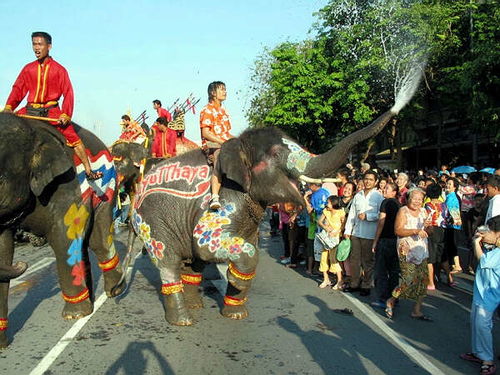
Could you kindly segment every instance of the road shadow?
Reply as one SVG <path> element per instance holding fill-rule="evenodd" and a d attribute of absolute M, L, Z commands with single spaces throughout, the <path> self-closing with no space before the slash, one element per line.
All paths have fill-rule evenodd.
<path fill-rule="evenodd" d="M 152 356 L 157 362 L 161 371 L 158 373 L 168 375 L 174 374 L 174 372 L 166 360 L 157 349 L 155 345 L 150 341 L 144 342 L 136 341 L 130 343 L 120 357 L 109 367 L 105 373 L 107 375 L 123 374 L 130 375 L 144 374 L 148 373 L 148 369 L 151 370 L 151 365 L 148 357 Z"/>
<path fill-rule="evenodd" d="M 128 296 L 131 291 L 132 285 L 136 279 L 137 275 L 140 273 L 146 280 L 149 285 L 153 286 L 158 299 L 163 305 L 163 297 L 161 293 L 161 279 L 159 271 L 157 267 L 150 261 L 149 255 L 145 254 L 141 254 L 132 262 L 134 262 L 130 277 L 127 278 L 128 284 L 127 290 L 115 299 L 117 304 L 122 300 Z M 151 291 L 148 287 L 148 292 L 152 292 Z"/>
<path fill-rule="evenodd" d="M 413 364 L 408 357 L 395 346 L 394 350 L 400 353 L 396 356 L 391 352 L 391 357 L 398 360 L 393 363 L 389 360 L 381 361 L 380 353 L 376 353 L 375 347 L 383 348 L 387 347 L 387 340 L 374 331 L 357 317 L 345 314 L 335 314 L 324 301 L 315 296 L 307 295 L 305 299 L 317 308 L 315 314 L 319 322 L 316 326 L 321 332 L 316 329 L 305 330 L 300 327 L 291 319 L 284 317 L 277 317 L 277 324 L 287 331 L 299 337 L 303 345 L 309 352 L 315 363 L 317 363 L 325 374 L 370 374 L 372 369 L 365 367 L 366 362 L 371 362 L 372 365 L 376 366 L 379 372 L 387 374 L 398 374 L 399 368 L 412 368 L 408 363 L 402 364 L 405 360 Z M 353 335 L 367 337 L 366 333 L 370 333 L 370 342 L 362 345 L 353 345 L 352 339 Z M 413 366 L 413 370 L 406 370 L 404 375 L 419 374 L 429 374 L 424 369 Z M 342 331 L 349 332 L 350 336 L 341 336 Z M 348 329 L 344 327 L 352 327 L 352 332 Z M 336 328 L 343 325 L 342 330 Z"/>
<path fill-rule="evenodd" d="M 13 290 L 26 290 L 26 294 L 22 300 L 9 314 L 9 327 L 7 331 L 7 337 L 11 343 L 14 337 L 24 326 L 33 313 L 38 307 L 41 302 L 54 296 L 61 293 L 56 273 L 47 275 L 39 274 L 32 275 L 29 280 L 22 283 L 14 287 Z M 62 312 L 64 306 L 64 302 L 61 297 L 60 308 Z M 62 319 L 59 314 L 60 319 Z"/>

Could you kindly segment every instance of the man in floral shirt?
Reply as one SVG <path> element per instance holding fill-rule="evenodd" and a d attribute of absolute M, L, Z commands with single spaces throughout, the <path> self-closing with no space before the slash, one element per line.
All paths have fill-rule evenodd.
<path fill-rule="evenodd" d="M 234 137 L 230 134 L 231 126 L 228 114 L 222 106 L 222 102 L 226 99 L 227 94 L 225 84 L 220 81 L 216 81 L 209 84 L 208 89 L 209 102 L 202 110 L 200 114 L 200 123 L 202 143 L 202 148 L 206 154 L 209 160 L 214 165 L 211 181 L 211 188 L 212 196 L 210 202 L 210 209 L 216 210 L 221 207 L 218 194 L 221 186 L 221 178 L 220 173 L 217 168 L 217 160 L 221 145 L 226 141 Z"/>

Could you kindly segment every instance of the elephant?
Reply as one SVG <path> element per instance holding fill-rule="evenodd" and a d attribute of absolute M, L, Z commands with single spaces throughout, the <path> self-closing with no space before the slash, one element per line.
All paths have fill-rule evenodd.
<path fill-rule="evenodd" d="M 394 106 L 367 126 L 349 135 L 324 154 L 313 155 L 280 130 L 271 127 L 245 130 L 239 137 L 231 139 L 222 144 L 217 165 L 222 177 L 222 187 L 219 194 L 222 208 L 215 210 L 209 210 L 211 168 L 201 150 L 195 150 L 155 165 L 143 178 L 135 200 L 131 221 L 135 232 L 144 243 L 150 257 L 159 270 L 162 284 L 161 288 L 166 319 L 171 325 L 188 326 L 194 324 L 189 309 L 203 307 L 199 292 L 204 266 L 209 262 L 228 262 L 227 278 L 228 284 L 223 300 L 222 315 L 232 319 L 245 319 L 248 315 L 246 304 L 251 283 L 255 276 L 259 255 L 257 247 L 259 224 L 268 205 L 280 202 L 289 202 L 304 206 L 305 202 L 298 188 L 299 181 L 311 181 L 334 176 L 336 170 L 342 166 L 351 150 L 359 143 L 378 134 L 390 119 L 395 116 L 413 95 L 420 80 L 421 71 L 417 69 L 410 72 L 396 99 Z"/>
<path fill-rule="evenodd" d="M 116 197 L 116 174 L 111 155 L 105 146 L 95 135 L 75 124 L 74 128 L 86 146 L 92 169 L 104 173 L 101 179 L 93 181 L 86 180 L 83 165 L 72 149 L 66 146 L 66 140 L 54 127 L 41 121 L 22 118 L 10 113 L 0 113 L 0 330 L 0 348 L 7 347 L 8 304 L 9 280 L 24 272 L 25 266 L 22 262 L 12 265 L 14 251 L 13 234 L 17 228 L 45 237 L 55 253 L 58 276 L 64 304 L 62 315 L 64 319 L 78 319 L 93 312 L 92 286 L 86 283 L 87 274 L 84 261 L 87 248 L 92 248 L 96 255 L 103 274 L 105 292 L 111 297 L 118 295 L 126 288 L 122 280 L 122 269 L 113 241 L 114 228 L 112 218 L 112 212 Z"/>
<path fill-rule="evenodd" d="M 153 139 L 150 133 L 145 143 L 137 143 L 120 140 L 116 141 L 111 147 L 111 151 L 117 172 L 119 184 L 124 187 L 125 191 L 128 193 L 134 192 L 136 182 L 140 179 L 141 173 L 147 172 L 152 166 L 162 161 L 162 158 L 152 158 L 151 147 Z M 198 147 L 195 143 L 186 138 L 183 131 L 178 131 L 178 135 L 176 143 L 177 151 L 178 156 L 193 149 Z M 141 172 L 141 166 L 144 162 L 143 169 Z"/>

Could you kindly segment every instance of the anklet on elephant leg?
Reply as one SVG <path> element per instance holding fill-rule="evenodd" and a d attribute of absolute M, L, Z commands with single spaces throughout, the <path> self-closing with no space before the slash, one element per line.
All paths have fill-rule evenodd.
<path fill-rule="evenodd" d="M 118 254 L 116 254 L 109 260 L 101 263 L 100 261 L 98 264 L 99 266 L 103 272 L 107 272 L 112 270 L 116 268 L 116 267 L 119 263 L 119 259 Z"/>
<path fill-rule="evenodd" d="M 170 295 L 175 293 L 179 293 L 184 291 L 182 282 L 173 282 L 175 283 L 162 284 L 161 293 L 165 295 Z"/>
<path fill-rule="evenodd" d="M 65 295 L 66 294 L 62 293 L 63 299 L 67 302 L 73 304 L 79 303 L 89 298 L 89 291 L 86 287 L 81 293 L 73 297 Z"/>
<path fill-rule="evenodd" d="M 228 306 L 240 306 L 246 303 L 247 301 L 247 297 L 245 297 L 242 299 L 237 298 L 232 296 L 226 296 L 228 295 L 224 296 L 224 304 Z"/>
<path fill-rule="evenodd" d="M 248 273 L 244 273 L 240 271 L 235 267 L 233 263 L 229 263 L 228 269 L 231 274 L 238 279 L 246 281 L 254 278 L 256 274 L 255 272 Z"/>
<path fill-rule="evenodd" d="M 195 285 L 200 285 L 202 281 L 202 275 L 200 274 L 182 274 L 181 276 L 182 284 Z"/>
<path fill-rule="evenodd" d="M 0 331 L 4 331 L 7 330 L 8 326 L 8 319 L 6 318 L 0 318 Z"/>

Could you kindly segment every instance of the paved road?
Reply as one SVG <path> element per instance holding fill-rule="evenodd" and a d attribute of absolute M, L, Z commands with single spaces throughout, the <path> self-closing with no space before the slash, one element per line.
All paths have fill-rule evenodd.
<path fill-rule="evenodd" d="M 158 273 L 146 256 L 138 256 L 131 276 L 132 282 L 126 295 L 114 301 L 103 297 L 99 275 L 93 281 L 97 288 L 94 314 L 80 321 L 66 322 L 60 316 L 63 303 L 55 274 L 53 254 L 47 246 L 35 249 L 26 245 L 19 247 L 15 258 L 30 261 L 29 273 L 11 286 L 9 325 L 12 342 L 10 347 L 0 353 L 0 374 L 238 374 L 429 374 L 476 374 L 479 367 L 459 360 L 458 354 L 469 349 L 470 281 L 464 278 L 461 282 L 462 289 L 452 289 L 444 286 L 426 299 L 425 309 L 434 319 L 433 324 L 410 319 L 411 303 L 402 300 L 392 321 L 369 306 L 370 299 L 317 288 L 318 281 L 307 277 L 302 269 L 292 270 L 284 267 L 277 261 L 282 249 L 280 239 L 268 237 L 264 223 L 261 239 L 261 259 L 248 305 L 251 315 L 246 321 L 230 321 L 219 314 L 223 298 L 217 288 L 223 288 L 224 282 L 214 266 L 208 268 L 203 286 L 205 308 L 194 313 L 197 323 L 194 327 L 173 327 L 166 324 L 159 293 L 160 280 Z M 350 316 L 332 310 L 350 308 L 354 314 Z M 500 348 L 498 326 L 495 330 L 496 348 Z M 117 236 L 118 241 L 126 239 L 123 232 Z M 118 243 L 118 250 L 123 253 L 124 243 Z"/>

